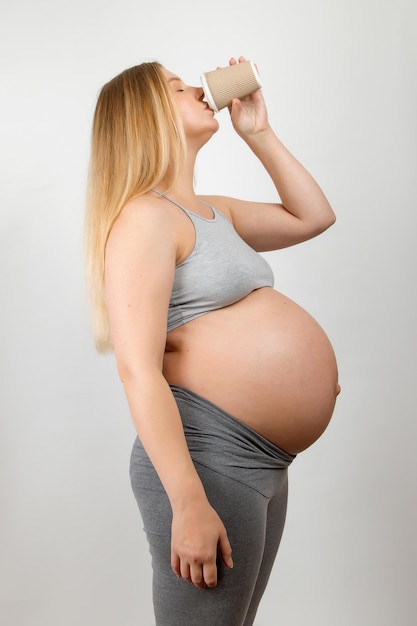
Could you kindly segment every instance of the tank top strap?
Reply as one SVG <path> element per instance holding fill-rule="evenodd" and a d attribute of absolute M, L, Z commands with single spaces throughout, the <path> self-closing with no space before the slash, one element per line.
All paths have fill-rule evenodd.
<path fill-rule="evenodd" d="M 187 209 L 171 198 L 165 194 L 153 188 L 150 190 L 155 193 L 169 201 L 188 214 L 188 213 Z"/>
<path fill-rule="evenodd" d="M 200 201 L 207 206 L 212 210 L 213 214 L 213 218 L 207 218 L 202 216 L 187 209 L 176 201 L 167 195 L 161 192 L 154 188 L 150 190 L 155 193 L 169 201 L 186 213 L 194 223 L 193 217 L 197 217 L 201 220 L 209 222 L 213 222 L 217 221 L 217 217 L 219 213 L 214 207 L 202 200 Z"/>

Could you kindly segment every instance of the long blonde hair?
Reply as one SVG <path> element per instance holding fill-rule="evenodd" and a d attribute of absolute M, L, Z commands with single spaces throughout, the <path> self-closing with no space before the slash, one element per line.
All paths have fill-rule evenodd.
<path fill-rule="evenodd" d="M 104 272 L 105 250 L 110 232 L 124 205 L 134 197 L 144 194 L 164 180 L 164 184 L 174 182 L 185 156 L 185 140 L 174 97 L 163 72 L 162 66 L 157 62 L 149 62 L 127 69 L 104 85 L 99 95 L 94 116 L 92 132 L 85 230 L 85 250 L 86 274 L 91 306 L 93 334 L 96 347 L 100 353 L 113 349 L 104 292 Z"/>

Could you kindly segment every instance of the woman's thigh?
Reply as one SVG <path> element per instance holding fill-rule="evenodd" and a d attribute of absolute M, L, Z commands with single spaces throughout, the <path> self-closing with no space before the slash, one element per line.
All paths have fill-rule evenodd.
<path fill-rule="evenodd" d="M 216 624 L 223 626 L 251 626 L 270 572 L 281 537 L 287 504 L 287 469 L 294 457 L 281 450 L 249 428 L 205 399 L 181 388 L 172 388 L 179 409 L 189 450 L 209 500 L 225 525 L 232 548 L 234 567 L 231 571 L 218 562 L 218 586 L 213 589 L 197 589 L 191 583 L 177 578 L 171 569 L 170 554 L 172 512 L 169 501 L 157 474 L 138 439 L 133 448 L 131 462 L 131 476 L 132 486 L 140 509 L 152 556 L 155 612 L 158 626 L 212 626 Z"/>
<path fill-rule="evenodd" d="M 208 499 L 224 523 L 232 546 L 234 566 L 230 571 L 218 560 L 218 583 L 215 589 L 198 589 L 187 581 L 177 578 L 170 566 L 170 545 L 172 516 L 168 499 L 163 489 L 159 488 L 157 475 L 153 487 L 149 483 L 149 471 L 145 479 L 143 472 L 132 470 L 132 484 L 141 513 L 152 559 L 154 608 L 157 626 L 177 626 L 181 624 L 189 626 L 212 626 L 216 624 L 223 626 L 243 626 L 255 590 L 264 554 L 267 520 L 268 500 L 256 490 L 197 463 L 196 467 L 204 486 Z"/>

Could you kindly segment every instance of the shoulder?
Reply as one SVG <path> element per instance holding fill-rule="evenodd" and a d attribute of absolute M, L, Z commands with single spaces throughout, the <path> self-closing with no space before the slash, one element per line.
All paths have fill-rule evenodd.
<path fill-rule="evenodd" d="M 139 303 L 144 299 L 151 302 L 166 298 L 171 288 L 175 269 L 178 246 L 177 230 L 173 226 L 174 217 L 153 198 L 143 196 L 130 200 L 123 208 L 110 231 L 105 250 L 105 283 L 108 306 L 111 304 L 112 309 L 117 309 L 128 301 L 132 307 L 134 302 Z"/>
<path fill-rule="evenodd" d="M 151 228 L 169 229 L 176 217 L 175 213 L 169 209 L 166 205 L 162 204 L 159 198 L 155 198 L 149 195 L 143 195 L 128 201 L 121 211 L 114 225 L 113 229 L 123 229 L 128 227 L 147 228 Z"/>
<path fill-rule="evenodd" d="M 227 196 L 201 195 L 200 199 L 213 206 L 224 214 L 230 221 L 235 228 L 240 233 L 241 223 L 243 219 L 253 219 L 254 216 L 258 216 L 260 211 L 265 207 L 273 205 L 251 201 L 247 201 Z"/>
<path fill-rule="evenodd" d="M 105 274 L 107 286 L 113 287 L 123 281 L 127 281 L 129 276 L 139 285 L 149 277 L 155 278 L 157 272 L 169 277 L 174 270 L 178 251 L 178 239 L 176 235 L 176 230 L 173 226 L 173 218 L 169 212 L 164 212 L 157 200 L 144 196 L 129 201 L 123 208 L 110 231 L 105 250 Z"/>
<path fill-rule="evenodd" d="M 160 202 L 159 198 L 155 198 L 150 195 L 144 195 L 131 199 L 122 209 L 111 229 L 106 248 L 107 252 L 114 247 L 128 247 L 130 243 L 147 247 L 151 245 L 155 250 L 161 245 L 175 248 L 177 240 L 176 234 L 178 230 L 178 215 L 167 206 Z"/>
<path fill-rule="evenodd" d="M 225 215 L 231 222 L 233 222 L 232 215 L 233 198 L 217 195 L 198 195 L 199 199 L 215 208 Z"/>

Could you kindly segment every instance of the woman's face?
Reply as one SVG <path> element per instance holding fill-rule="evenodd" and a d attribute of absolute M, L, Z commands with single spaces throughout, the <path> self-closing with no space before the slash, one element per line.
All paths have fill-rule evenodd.
<path fill-rule="evenodd" d="M 186 138 L 197 140 L 203 145 L 217 130 L 219 126 L 218 122 L 214 117 L 214 113 L 203 99 L 204 93 L 202 87 L 192 87 L 185 84 L 179 77 L 165 69 L 164 73 L 173 92 L 176 98 L 183 125 Z"/>

